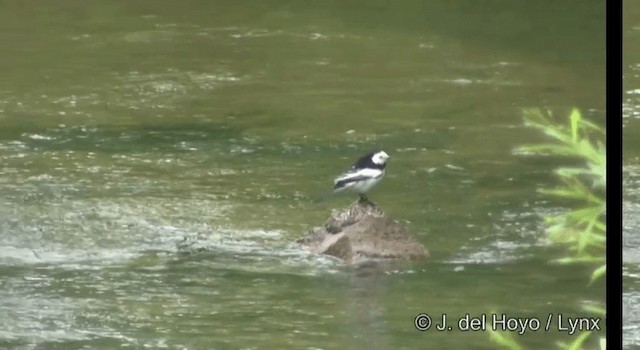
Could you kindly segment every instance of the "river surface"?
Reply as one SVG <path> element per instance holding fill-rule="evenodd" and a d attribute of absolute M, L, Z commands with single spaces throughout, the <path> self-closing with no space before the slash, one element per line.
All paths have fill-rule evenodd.
<path fill-rule="evenodd" d="M 623 36 L 624 42 L 623 65 L 623 143 L 623 234 L 622 238 L 623 250 L 623 342 L 626 348 L 635 348 L 640 346 L 640 224 L 640 143 L 638 142 L 640 134 L 640 5 L 630 2 L 624 2 L 624 19 Z"/>
<path fill-rule="evenodd" d="M 578 337 L 558 328 L 558 317 L 590 317 L 581 306 L 603 302 L 604 282 L 588 285 L 592 266 L 568 266 L 549 263 L 567 252 L 545 242 L 543 216 L 567 207 L 535 192 L 538 188 L 558 185 L 553 169 L 566 163 L 563 159 L 515 155 L 514 147 L 547 139 L 522 125 L 522 108 L 548 107 L 563 120 L 573 106 L 599 125 L 605 122 L 604 6 L 600 2 L 474 1 L 173 1 L 66 1 L 0 1 L 0 346 L 10 349 L 496 349 L 485 330 L 461 332 L 456 321 L 461 317 L 497 314 L 545 321 L 554 313 L 552 329 L 510 333 L 527 348 L 553 348 L 558 341 L 569 342 Z M 373 149 L 384 149 L 391 157 L 385 178 L 369 197 L 406 226 L 430 250 L 430 260 L 377 269 L 351 267 L 298 250 L 290 243 L 356 198 L 344 195 L 319 204 L 315 200 L 331 188 L 333 177 L 346 169 L 357 157 Z M 634 53 L 625 63 L 625 133 L 633 136 L 625 145 L 625 345 L 640 345 L 640 238 L 640 166 L 638 144 L 640 105 L 640 15 L 626 11 L 625 33 Z M 444 313 L 454 330 L 418 332 L 413 325 L 415 315 L 428 312 L 437 322 Z M 594 349 L 605 327 L 588 342 Z"/>

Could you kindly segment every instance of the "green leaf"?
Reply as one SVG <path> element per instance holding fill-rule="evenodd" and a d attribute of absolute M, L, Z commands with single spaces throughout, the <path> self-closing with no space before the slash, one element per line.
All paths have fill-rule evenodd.
<path fill-rule="evenodd" d="M 564 347 L 564 350 L 578 350 L 582 349 L 582 345 L 591 334 L 593 332 L 587 331 L 586 332 L 582 332 L 575 340 L 566 347 Z"/>
<path fill-rule="evenodd" d="M 594 305 L 590 305 L 588 304 L 586 305 L 582 305 L 582 309 L 587 312 L 598 315 L 603 317 L 606 316 L 606 312 L 605 308 Z"/>
<path fill-rule="evenodd" d="M 523 349 L 509 333 L 505 332 L 500 332 L 496 331 L 491 328 L 488 328 L 490 339 L 495 343 L 505 348 L 512 350 L 521 350 Z"/>
<path fill-rule="evenodd" d="M 603 205 L 604 201 L 600 198 L 593 195 L 590 191 L 585 188 L 580 184 L 574 183 L 570 184 L 566 183 L 568 184 L 563 188 L 545 189 L 540 189 L 537 191 L 543 194 L 550 195 L 563 198 L 572 199 L 584 200 L 588 202 L 592 203 L 596 205 Z"/>
<path fill-rule="evenodd" d="M 605 233 L 606 229 L 606 224 L 600 221 L 598 221 L 594 226 L 594 228 Z"/>
<path fill-rule="evenodd" d="M 582 254 L 585 250 L 591 243 L 591 230 L 594 224 L 590 223 L 587 227 L 582 233 L 578 241 L 578 254 Z"/>
<path fill-rule="evenodd" d="M 602 265 L 595 270 L 594 270 L 591 276 L 590 284 L 594 282 L 605 275 L 606 273 L 606 265 Z"/>
<path fill-rule="evenodd" d="M 573 143 L 576 143 L 578 139 L 578 134 L 579 124 L 582 118 L 580 113 L 578 109 L 574 108 L 571 113 L 569 118 L 570 118 L 571 127 L 572 139 Z"/>
<path fill-rule="evenodd" d="M 605 135 L 605 130 L 599 126 L 585 119 L 583 119 L 580 121 L 581 127 L 583 127 L 600 133 L 603 135 Z"/>

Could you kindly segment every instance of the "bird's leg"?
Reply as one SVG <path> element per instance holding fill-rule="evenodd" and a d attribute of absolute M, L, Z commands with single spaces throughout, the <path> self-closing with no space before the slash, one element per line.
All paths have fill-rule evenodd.
<path fill-rule="evenodd" d="M 366 195 L 362 193 L 359 193 L 360 198 L 360 202 L 367 202 L 369 201 Z"/>

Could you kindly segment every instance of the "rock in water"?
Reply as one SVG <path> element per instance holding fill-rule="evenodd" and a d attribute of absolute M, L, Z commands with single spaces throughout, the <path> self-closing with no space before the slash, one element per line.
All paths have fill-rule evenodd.
<path fill-rule="evenodd" d="M 382 212 L 381 208 L 370 202 L 362 202 L 358 201 L 342 211 L 333 211 L 323 227 L 317 227 L 310 230 L 300 239 L 295 242 L 315 254 L 324 254 L 336 257 L 351 263 L 360 262 L 373 259 L 419 259 L 428 257 L 428 252 L 423 245 L 411 237 L 403 226 Z"/>

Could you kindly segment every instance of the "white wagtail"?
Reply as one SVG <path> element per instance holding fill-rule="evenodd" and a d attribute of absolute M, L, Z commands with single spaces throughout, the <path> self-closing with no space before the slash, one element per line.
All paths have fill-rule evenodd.
<path fill-rule="evenodd" d="M 346 171 L 339 176 L 334 181 L 334 193 L 347 189 L 357 192 L 360 197 L 360 201 L 369 201 L 365 193 L 371 189 L 382 179 L 385 174 L 385 169 L 386 163 L 389 158 L 388 154 L 383 151 L 372 152 L 360 158 Z"/>

